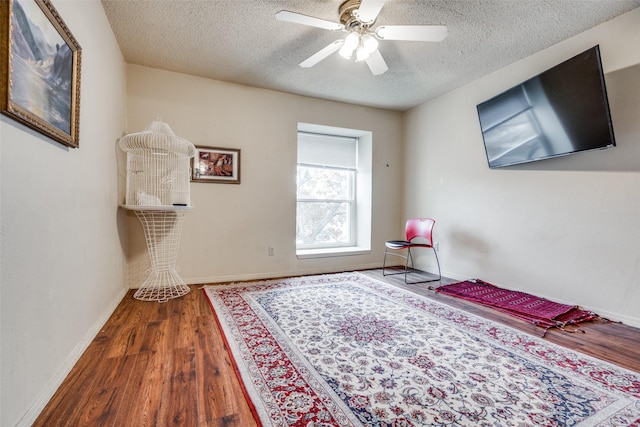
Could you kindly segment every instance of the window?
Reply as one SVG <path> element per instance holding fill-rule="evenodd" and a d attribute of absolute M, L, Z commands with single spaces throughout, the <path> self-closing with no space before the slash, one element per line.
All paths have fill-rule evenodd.
<path fill-rule="evenodd" d="M 298 128 L 296 238 L 296 249 L 299 257 L 331 256 L 370 250 L 371 204 L 371 133 L 316 125 L 300 124 Z"/>
<path fill-rule="evenodd" d="M 297 248 L 312 248 L 350 246 L 355 246 L 356 178 L 356 157 L 357 139 L 350 137 L 340 137 L 329 135 L 322 135 L 298 132 L 297 196 L 296 241 Z"/>

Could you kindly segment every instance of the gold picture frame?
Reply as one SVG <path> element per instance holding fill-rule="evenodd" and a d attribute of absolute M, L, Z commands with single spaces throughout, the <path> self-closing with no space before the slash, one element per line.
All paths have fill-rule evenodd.
<path fill-rule="evenodd" d="M 236 149 L 215 147 L 200 146 L 196 146 L 196 150 L 195 155 L 192 159 L 192 181 L 197 182 L 220 183 L 240 184 L 240 150 Z"/>
<path fill-rule="evenodd" d="M 49 0 L 0 0 L 0 112 L 5 115 L 64 145 L 74 148 L 79 148 L 80 81 L 81 69 L 81 48 L 52 4 Z"/>

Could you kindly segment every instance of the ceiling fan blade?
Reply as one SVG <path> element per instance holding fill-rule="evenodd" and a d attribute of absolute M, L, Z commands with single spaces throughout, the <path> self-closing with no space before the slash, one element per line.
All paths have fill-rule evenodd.
<path fill-rule="evenodd" d="M 339 31 L 344 29 L 344 25 L 337 23 L 301 14 L 293 12 L 283 10 L 276 13 L 275 15 L 277 20 L 294 23 L 320 28 L 335 31 Z"/>
<path fill-rule="evenodd" d="M 388 69 L 387 65 L 379 50 L 375 50 L 365 61 L 373 75 L 377 76 L 385 73 Z"/>
<path fill-rule="evenodd" d="M 385 3 L 385 0 L 362 0 L 361 4 L 359 7 L 356 15 L 358 20 L 364 23 L 370 23 L 374 21 L 377 17 L 383 7 Z"/>
<path fill-rule="evenodd" d="M 381 26 L 376 29 L 376 34 L 380 39 L 385 40 L 419 41 L 424 41 L 439 42 L 445 39 L 448 34 L 448 27 L 441 25 L 391 25 L 389 26 Z"/>
<path fill-rule="evenodd" d="M 314 66 L 319 62 L 326 58 L 340 49 L 344 43 L 344 39 L 340 39 L 335 41 L 322 49 L 299 64 L 302 67 L 308 68 Z"/>

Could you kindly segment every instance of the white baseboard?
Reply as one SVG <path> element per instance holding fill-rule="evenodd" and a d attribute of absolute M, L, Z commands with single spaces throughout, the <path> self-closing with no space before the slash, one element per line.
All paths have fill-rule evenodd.
<path fill-rule="evenodd" d="M 595 312 L 597 314 L 603 318 L 607 319 L 614 322 L 619 322 L 633 327 L 640 328 L 640 319 L 618 314 L 619 313 L 614 313 L 586 307 L 582 307 L 583 309 Z"/>
<path fill-rule="evenodd" d="M 339 267 L 335 268 L 321 267 L 310 269 L 291 270 L 283 271 L 235 275 L 191 278 L 183 278 L 187 284 L 192 285 L 215 283 L 223 283 L 267 279 L 286 277 L 291 277 L 309 275 L 335 273 L 339 272 L 360 270 L 382 268 L 382 263 L 377 263 L 373 264 L 368 264 L 354 265 L 346 267 Z"/>
<path fill-rule="evenodd" d="M 363 264 L 336 268 L 334 269 L 323 267 L 308 269 L 283 271 L 251 274 L 204 277 L 183 279 L 188 285 L 197 285 L 215 283 L 225 283 L 278 278 L 320 274 L 327 274 L 341 272 L 374 269 L 378 269 L 382 268 L 382 263 L 373 263 L 369 264 Z M 470 278 L 442 271 L 442 276 L 459 281 L 467 280 Z"/>
<path fill-rule="evenodd" d="M 124 287 L 101 316 L 87 332 L 67 357 L 63 363 L 40 392 L 30 407 L 15 426 L 18 427 L 28 427 L 32 425 L 75 365 L 84 352 L 105 324 L 129 290 Z"/>

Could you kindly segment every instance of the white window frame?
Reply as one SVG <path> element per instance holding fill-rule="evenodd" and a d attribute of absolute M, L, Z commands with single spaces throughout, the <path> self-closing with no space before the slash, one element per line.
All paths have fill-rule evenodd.
<path fill-rule="evenodd" d="M 372 204 L 372 177 L 373 136 L 370 131 L 359 130 L 304 123 L 298 123 L 298 131 L 303 132 L 357 138 L 357 169 L 354 182 L 355 208 L 351 210 L 355 218 L 352 222 L 352 231 L 355 240 L 353 245 L 345 246 L 302 248 L 296 247 L 296 254 L 299 259 L 365 254 L 369 254 L 371 250 Z"/>
<path fill-rule="evenodd" d="M 344 171 L 350 173 L 349 182 L 349 187 L 348 191 L 350 195 L 348 199 L 324 199 L 320 198 L 306 199 L 300 199 L 296 198 L 296 205 L 299 203 L 318 203 L 341 204 L 345 203 L 349 205 L 349 233 L 348 242 L 342 243 L 333 243 L 308 245 L 300 244 L 296 245 L 297 249 L 313 249 L 328 248 L 351 247 L 356 246 L 357 234 L 356 232 L 357 228 L 357 169 L 344 167 L 322 166 L 302 163 L 298 163 L 297 167 L 304 167 L 322 169 L 330 169 Z"/>

